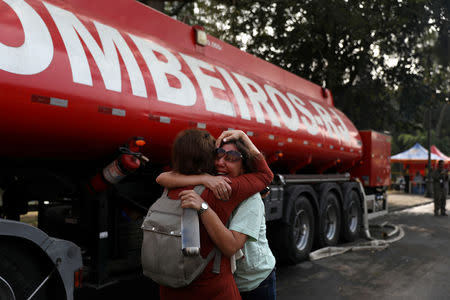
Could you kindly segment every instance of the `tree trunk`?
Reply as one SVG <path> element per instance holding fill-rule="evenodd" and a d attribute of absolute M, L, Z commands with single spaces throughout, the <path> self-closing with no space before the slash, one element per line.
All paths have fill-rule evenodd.
<path fill-rule="evenodd" d="M 436 139 L 439 139 L 440 137 L 440 131 L 443 120 L 445 115 L 445 111 L 448 106 L 448 102 L 444 103 L 442 108 L 440 112 L 440 114 L 436 127 Z"/>

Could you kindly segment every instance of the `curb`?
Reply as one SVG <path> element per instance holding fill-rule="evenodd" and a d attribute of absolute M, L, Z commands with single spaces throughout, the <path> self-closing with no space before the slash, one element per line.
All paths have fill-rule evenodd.
<path fill-rule="evenodd" d="M 400 211 L 407 209 L 416 207 L 432 203 L 434 202 L 433 200 L 429 200 L 429 201 L 416 204 L 413 205 L 400 207 L 401 206 L 394 208 L 396 209 L 390 209 L 388 206 L 388 213 Z"/>

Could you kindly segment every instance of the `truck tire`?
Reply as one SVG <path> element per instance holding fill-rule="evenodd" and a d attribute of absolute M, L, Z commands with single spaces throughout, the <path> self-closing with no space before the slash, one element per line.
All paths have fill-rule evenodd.
<path fill-rule="evenodd" d="M 288 213 L 288 222 L 279 224 L 279 231 L 275 233 L 276 237 L 276 247 L 278 248 L 277 255 L 282 263 L 295 264 L 307 259 L 308 259 L 313 243 L 314 237 L 314 218 L 313 209 L 309 200 L 305 196 L 301 195 L 294 200 Z"/>
<path fill-rule="evenodd" d="M 341 221 L 341 211 L 338 199 L 335 193 L 331 190 L 324 190 L 320 195 L 320 204 L 319 213 L 317 242 L 319 248 L 334 246 L 338 243 L 340 235 Z"/>
<path fill-rule="evenodd" d="M 15 294 L 10 284 L 7 279 L 3 278 L 4 275 L 0 275 L 0 299 L 5 300 L 14 300 L 16 299 Z M 6 269 L 9 267 L 5 267 L 4 264 L 4 263 L 2 260 L 0 263 L 0 268 L 2 269 Z M 0 256 L 0 260 L 1 258 L 3 260 L 4 258 Z"/>
<path fill-rule="evenodd" d="M 5 299 L 26 300 L 30 296 L 49 273 L 50 269 L 45 267 L 41 261 L 36 259 L 32 252 L 24 245 L 17 243 L 0 240 L 0 299 Z M 48 294 L 49 289 L 44 285 L 32 299 L 35 300 L 53 299 Z"/>
<path fill-rule="evenodd" d="M 356 240 L 359 235 L 362 222 L 362 217 L 361 198 L 358 192 L 354 189 L 352 185 L 348 185 L 344 187 L 343 192 L 344 196 L 342 214 L 343 212 L 342 223 L 342 238 L 344 242 L 352 242 Z"/>

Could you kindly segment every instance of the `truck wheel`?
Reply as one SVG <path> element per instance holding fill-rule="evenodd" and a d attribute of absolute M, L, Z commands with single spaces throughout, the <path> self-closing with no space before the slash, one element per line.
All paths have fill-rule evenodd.
<path fill-rule="evenodd" d="M 278 234 L 281 240 L 281 247 L 283 254 L 283 261 L 294 264 L 307 259 L 313 244 L 314 230 L 314 216 L 312 207 L 308 199 L 303 196 L 299 196 L 292 204 L 288 217 L 288 224 L 283 224 L 281 230 Z"/>
<path fill-rule="evenodd" d="M 16 299 L 14 291 L 13 291 L 11 286 L 7 280 L 0 275 L 0 299 L 7 300 L 14 300 Z"/>
<path fill-rule="evenodd" d="M 324 247 L 333 246 L 337 244 L 339 240 L 340 233 L 341 219 L 341 215 L 339 203 L 337 197 L 332 191 L 328 191 L 321 195 L 320 204 L 319 214 L 318 239 L 318 245 L 320 248 Z"/>
<path fill-rule="evenodd" d="M 342 224 L 342 230 L 343 240 L 346 242 L 353 242 L 358 238 L 361 226 L 362 218 L 362 212 L 360 198 L 358 192 L 353 189 L 349 188 L 346 190 L 344 190 L 343 213 Z"/>
<path fill-rule="evenodd" d="M 25 246 L 18 247 L 18 243 L 9 243 L 1 240 L 0 253 L 0 299 L 8 299 L 17 300 L 28 299 L 30 296 L 49 273 L 48 268 L 45 268 L 39 261 L 35 259 L 31 252 L 26 249 Z M 32 299 L 37 300 L 51 299 L 47 293 L 48 290 L 44 285 Z"/>

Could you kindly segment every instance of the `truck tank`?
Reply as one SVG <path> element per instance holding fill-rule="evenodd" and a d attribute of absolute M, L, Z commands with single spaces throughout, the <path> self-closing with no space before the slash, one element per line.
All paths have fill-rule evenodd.
<path fill-rule="evenodd" d="M 135 1 L 116 0 L 113 7 L 108 0 L 86 1 L 24 1 L 2 0 L 0 4 L 0 20 L 2 28 L 0 35 L 0 139 L 5 146 L 0 148 L 0 155 L 10 157 L 30 157 L 60 159 L 94 159 L 110 153 L 125 141 L 135 136 L 143 136 L 148 143 L 142 151 L 153 161 L 168 163 L 171 143 L 178 132 L 186 128 L 195 127 L 205 129 L 217 137 L 224 128 L 243 129 L 264 153 L 272 167 L 288 173 L 301 172 L 302 168 L 311 173 L 322 173 L 328 170 L 346 171 L 362 157 L 362 145 L 359 133 L 350 120 L 334 106 L 331 92 L 225 43 L 211 36 L 202 41 L 202 28 L 189 26 L 174 20 Z M 126 16 L 120 13 L 127 9 Z"/>

